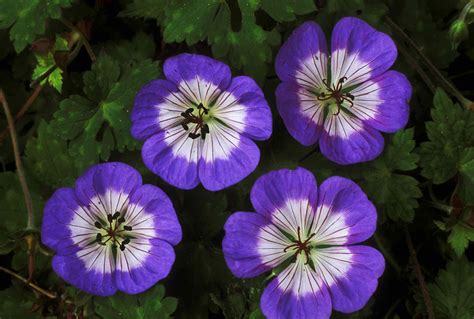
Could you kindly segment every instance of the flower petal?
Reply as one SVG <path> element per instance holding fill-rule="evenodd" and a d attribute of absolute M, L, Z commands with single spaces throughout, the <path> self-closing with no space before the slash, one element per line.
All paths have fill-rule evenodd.
<path fill-rule="evenodd" d="M 384 144 L 384 140 L 382 136 L 379 132 L 372 128 L 363 124 L 360 120 L 341 111 L 338 115 L 333 114 L 329 114 L 324 124 L 324 130 L 321 135 L 319 142 L 321 152 L 329 159 L 339 164 L 343 165 L 363 162 L 375 159 L 383 150 Z"/>
<path fill-rule="evenodd" d="M 88 210 L 83 209 L 76 196 L 73 189 L 69 188 L 62 188 L 55 191 L 55 192 L 45 205 L 42 226 L 41 236 L 43 244 L 56 251 L 56 253 L 64 255 L 74 253 L 80 249 L 77 240 L 82 240 L 88 237 L 95 236 L 96 232 L 94 225 L 95 220 Z"/>
<path fill-rule="evenodd" d="M 261 89 L 254 80 L 246 76 L 240 76 L 232 79 L 230 86 L 226 91 L 222 92 L 216 101 L 213 113 L 218 119 L 222 121 L 228 126 L 237 132 L 256 140 L 265 140 L 269 138 L 272 132 L 272 115 L 269 107 Z"/>
<path fill-rule="evenodd" d="M 168 58 L 163 65 L 163 71 L 167 79 L 175 83 L 183 94 L 190 100 L 197 104 L 201 102 L 206 106 L 216 98 L 220 92 L 225 90 L 230 85 L 231 79 L 231 72 L 229 67 L 225 64 L 219 61 L 206 56 L 193 54 L 184 53 Z"/>
<path fill-rule="evenodd" d="M 138 240 L 132 240 L 123 251 L 117 249 L 117 268 L 115 276 L 118 289 L 126 293 L 131 294 L 141 293 L 154 285 L 160 280 L 164 278 L 168 275 L 175 260 L 175 254 L 172 246 L 168 243 L 159 239 L 151 240 L 140 239 Z"/>
<path fill-rule="evenodd" d="M 313 94 L 296 83 L 284 82 L 277 87 L 276 94 L 276 101 L 278 110 L 288 131 L 297 141 L 306 146 L 313 145 L 319 138 L 324 117 L 322 112 L 323 108 L 321 104 Z"/>
<path fill-rule="evenodd" d="M 277 266 L 283 261 L 290 256 L 290 252 L 284 253 L 285 247 L 292 244 L 286 236 L 266 218 L 261 215 L 255 213 L 237 212 L 229 217 L 224 227 L 225 231 L 225 235 L 222 245 L 225 259 L 228 266 L 234 275 L 240 278 L 249 278 L 257 276 Z"/>
<path fill-rule="evenodd" d="M 338 81 L 344 77 L 348 77 L 344 83 L 344 87 L 352 86 L 373 78 L 389 69 L 393 64 L 397 56 L 397 49 L 392 39 L 385 33 L 379 32 L 361 19 L 351 17 L 347 17 L 340 20 L 334 28 L 331 40 L 331 68 L 332 82 L 336 87 Z"/>
<path fill-rule="evenodd" d="M 201 151 L 201 139 L 192 139 L 188 137 L 188 132 L 184 131 L 182 127 L 176 127 L 169 130 L 160 132 L 147 140 L 142 147 L 142 158 L 146 166 L 154 173 L 158 175 L 167 182 L 176 187 L 183 189 L 191 189 L 197 186 L 199 183 L 197 166 Z"/>
<path fill-rule="evenodd" d="M 363 308 L 377 288 L 378 278 L 382 275 L 385 265 L 384 259 L 381 253 L 372 247 L 364 246 L 348 246 L 346 247 L 340 247 L 318 248 L 311 253 L 317 274 L 329 288 L 333 306 L 335 310 L 346 313 L 357 311 Z"/>
<path fill-rule="evenodd" d="M 351 110 L 354 114 L 366 124 L 380 131 L 392 133 L 404 127 L 408 121 L 409 115 L 409 105 L 408 103 L 412 93 L 412 89 L 410 83 L 404 75 L 398 72 L 390 70 L 377 77 L 365 82 L 351 92 L 354 97 L 353 106 Z"/>
<path fill-rule="evenodd" d="M 206 135 L 203 145 L 202 156 L 199 165 L 199 177 L 204 187 L 209 190 L 216 191 L 238 183 L 254 171 L 258 164 L 260 157 L 260 151 L 253 141 L 246 137 L 237 133 L 216 121 L 209 123 L 209 129 L 210 133 Z"/>
<path fill-rule="evenodd" d="M 320 319 L 325 319 L 330 317 L 332 309 L 330 296 L 326 287 L 314 271 L 307 265 L 305 265 L 304 258 L 298 257 L 296 262 L 291 264 L 274 279 L 265 289 L 261 297 L 260 306 L 262 311 L 266 318 L 271 319 L 284 319 L 288 318 L 297 319 L 305 319 L 309 318 Z"/>
<path fill-rule="evenodd" d="M 159 132 L 159 131 L 168 129 L 179 124 L 183 119 L 181 113 L 190 107 L 192 104 L 183 94 L 179 92 L 175 84 L 166 80 L 154 80 L 143 87 L 138 93 L 135 98 L 134 105 L 131 117 L 132 124 L 131 129 L 131 134 L 135 139 L 144 140 Z"/>
<path fill-rule="evenodd" d="M 361 242 L 371 237 L 375 231 L 377 216 L 375 207 L 369 200 L 366 195 L 358 185 L 352 181 L 342 177 L 335 176 L 327 179 L 320 185 L 319 194 L 319 203 L 315 215 L 316 215 L 312 230 L 315 234 L 314 238 L 320 245 L 332 245 L 353 244 Z"/>
<path fill-rule="evenodd" d="M 177 245 L 181 241 L 182 235 L 181 227 L 170 199 L 161 189 L 153 185 L 146 184 L 142 186 L 131 195 L 130 202 L 125 218 L 128 226 L 132 227 L 133 234 L 137 237 L 142 236 L 148 238 L 159 238 L 173 245 Z"/>
<path fill-rule="evenodd" d="M 95 165 L 86 171 L 81 177 L 76 180 L 75 192 L 77 197 L 83 205 L 89 207 L 92 213 L 105 219 L 107 214 L 114 214 L 115 212 L 124 210 L 128 202 L 128 195 L 138 188 L 142 183 L 142 178 L 138 171 L 126 164 L 117 162 L 108 162 L 110 163 L 99 164 Z"/>
<path fill-rule="evenodd" d="M 106 296 L 113 295 L 117 289 L 115 283 L 115 275 L 113 271 L 115 267 L 112 251 L 109 246 L 101 246 L 96 244 L 90 246 L 86 249 L 80 250 L 74 254 L 66 255 L 54 255 L 52 265 L 55 272 L 67 282 L 76 287 L 88 293 L 95 295 Z"/>
<path fill-rule="evenodd" d="M 302 168 L 297 168 L 296 170 L 280 169 L 282 170 L 273 171 L 262 176 L 256 181 L 251 191 L 251 199 L 253 206 L 257 212 L 267 217 L 278 227 L 296 237 L 298 236 L 298 228 L 301 228 L 302 234 L 307 234 L 308 231 L 314 217 L 314 210 L 317 204 L 317 187 L 316 180 L 313 174 Z"/>
<path fill-rule="evenodd" d="M 294 82 L 311 89 L 320 88 L 323 84 L 321 80 L 327 78 L 327 49 L 326 40 L 323 32 L 319 25 L 313 22 L 306 22 L 296 29 L 287 40 L 280 49 L 276 57 L 275 64 L 276 72 L 281 81 Z"/>

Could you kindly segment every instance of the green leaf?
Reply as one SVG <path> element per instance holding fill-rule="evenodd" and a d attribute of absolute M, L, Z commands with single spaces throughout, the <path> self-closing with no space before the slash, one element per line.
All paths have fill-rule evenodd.
<path fill-rule="evenodd" d="M 20 318 L 29 319 L 40 318 L 39 314 L 32 313 L 32 309 L 33 305 L 35 299 L 33 293 L 25 289 L 21 289 L 21 286 L 15 285 L 4 290 L 0 291 L 0 304 L 1 314 L 2 318 Z"/>
<path fill-rule="evenodd" d="M 434 98 L 434 108 L 431 112 L 433 121 L 426 123 L 427 133 L 430 141 L 422 143 L 419 151 L 420 155 L 420 166 L 423 168 L 421 174 L 436 184 L 444 183 L 455 176 L 459 169 L 462 157 L 466 148 L 474 146 L 474 116 L 473 112 L 463 109 L 459 104 L 454 104 L 443 90 L 437 89 Z"/>
<path fill-rule="evenodd" d="M 398 131 L 392 138 L 390 144 L 386 145 L 383 155 L 378 158 L 368 166 L 362 186 L 367 192 L 369 197 L 376 204 L 378 211 L 393 220 L 401 220 L 409 222 L 413 220 L 414 214 L 414 209 L 418 207 L 417 199 L 422 196 L 418 181 L 413 177 L 397 173 L 397 171 L 409 171 L 417 168 L 416 164 L 419 158 L 413 151 L 415 147 L 415 142 L 413 139 L 414 129 L 410 129 Z"/>
<path fill-rule="evenodd" d="M 274 20 L 278 22 L 291 21 L 295 20 L 297 15 L 304 15 L 316 11 L 316 7 L 314 1 L 310 0 L 260 0 L 260 8 L 270 15 Z"/>
<path fill-rule="evenodd" d="M 103 298 L 97 297 L 94 302 L 96 313 L 103 318 L 111 318 L 138 319 L 153 318 L 160 319 L 171 318 L 177 307 L 178 299 L 171 297 L 164 298 L 165 294 L 165 289 L 163 285 L 156 285 L 147 291 L 138 295 L 130 295 L 120 292 L 111 297 Z"/>
<path fill-rule="evenodd" d="M 62 74 L 63 72 L 60 67 L 57 66 L 55 61 L 54 54 L 59 51 L 62 52 L 69 51 L 67 41 L 63 38 L 59 36 L 56 36 L 55 46 L 53 51 L 49 52 L 45 55 L 36 54 L 37 64 L 33 72 L 32 76 L 32 80 L 36 80 L 43 76 L 45 73 L 50 72 L 41 82 L 41 84 L 49 83 L 53 87 L 60 93 L 62 89 L 63 78 Z M 54 67 L 54 69 L 51 73 L 51 71 Z"/>
<path fill-rule="evenodd" d="M 119 16 L 132 17 L 139 18 L 143 17 L 144 18 L 149 18 L 156 19 L 160 23 L 163 18 L 166 7 L 167 0 L 133 0 L 132 2 L 127 4 L 127 6 L 124 11 L 121 12 Z"/>
<path fill-rule="evenodd" d="M 48 18 L 59 19 L 61 16 L 61 8 L 68 7 L 74 1 L 70 0 L 2 0 L 0 3 L 0 28 L 10 28 L 10 38 L 14 43 L 15 50 L 19 53 L 29 44 L 32 43 L 36 36 L 45 33 L 45 24 Z"/>
<path fill-rule="evenodd" d="M 135 94 L 142 86 L 158 76 L 159 72 L 157 64 L 148 59 L 139 61 L 133 60 L 133 67 L 129 64 L 123 65 L 105 53 L 101 53 L 93 65 L 91 70 L 83 74 L 85 96 L 79 95 L 72 95 L 61 102 L 60 109 L 54 115 L 54 119 L 51 123 L 58 135 L 69 142 L 69 153 L 75 160 L 76 167 L 81 171 L 100 160 L 107 160 L 112 150 L 124 151 L 136 149 L 139 143 L 130 136 L 130 111 Z"/>
<path fill-rule="evenodd" d="M 62 140 L 52 126 L 48 125 L 45 121 L 41 121 L 38 130 L 38 136 L 29 140 L 26 146 L 26 154 L 25 163 L 35 177 L 45 185 L 55 188 L 72 185 L 79 172 L 77 170 L 74 165 L 74 158 L 69 155 L 66 141 Z"/>
<path fill-rule="evenodd" d="M 468 247 L 470 241 L 474 241 L 474 229 L 465 223 L 460 221 L 452 227 L 450 235 L 448 237 L 448 241 L 451 246 L 457 255 L 461 256 Z"/>
<path fill-rule="evenodd" d="M 152 36 L 144 33 L 140 32 L 135 35 L 133 39 L 129 41 L 128 40 L 114 41 L 106 45 L 105 52 L 122 65 L 130 64 L 130 67 L 134 67 L 135 64 L 145 59 L 152 59 L 154 55 L 156 48 L 154 40 Z"/>
<path fill-rule="evenodd" d="M 213 55 L 218 58 L 222 58 L 226 57 L 234 68 L 243 69 L 245 73 L 251 76 L 259 83 L 263 83 L 268 70 L 268 64 L 272 62 L 272 49 L 281 43 L 280 34 L 274 29 L 270 31 L 266 31 L 256 23 L 255 12 L 259 9 L 258 2 L 254 2 L 246 0 L 239 0 L 238 3 L 242 14 L 241 29 L 237 32 L 232 31 L 230 27 L 230 21 L 224 22 L 221 16 L 222 24 L 220 29 L 215 29 L 209 36 L 208 41 L 212 46 Z"/>
<path fill-rule="evenodd" d="M 472 319 L 474 315 L 474 263 L 467 261 L 465 257 L 449 262 L 446 270 L 441 270 L 438 275 L 434 283 L 429 284 L 428 287 L 433 303 L 436 318 L 445 319 L 449 319 L 453 318 L 460 319 Z"/>
<path fill-rule="evenodd" d="M 296 16 L 310 13 L 316 10 L 315 2 L 308 0 L 297 1 L 293 0 L 263 0 L 259 1 L 247 0 L 239 0 L 238 5 L 241 12 L 240 30 L 232 30 L 231 25 L 231 11 L 227 2 L 219 0 L 204 1 L 194 0 L 166 1 L 162 0 L 157 3 L 145 0 L 136 0 L 128 5 L 122 15 L 137 17 L 153 18 L 163 26 L 163 37 L 166 42 L 185 42 L 189 45 L 193 45 L 201 41 L 207 41 L 212 47 L 214 57 L 228 60 L 232 66 L 238 69 L 242 69 L 261 83 L 264 79 L 268 70 L 268 64 L 272 62 L 272 51 L 280 42 L 280 34 L 274 29 L 267 31 L 256 23 L 255 13 L 260 9 L 264 11 L 277 22 L 291 21 L 295 20 Z"/>
<path fill-rule="evenodd" d="M 462 200 L 464 205 L 474 205 L 474 147 L 464 149 L 460 162 L 459 174 L 460 174 L 459 182 L 457 191 Z"/>

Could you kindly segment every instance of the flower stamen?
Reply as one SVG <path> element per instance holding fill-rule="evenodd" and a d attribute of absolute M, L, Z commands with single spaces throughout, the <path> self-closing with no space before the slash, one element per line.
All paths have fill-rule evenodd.
<path fill-rule="evenodd" d="M 190 108 L 180 114 L 185 119 L 181 123 L 181 125 L 185 131 L 189 130 L 188 124 L 195 123 L 196 125 L 192 133 L 191 131 L 188 136 L 192 139 L 196 139 L 200 136 L 204 140 L 206 136 L 209 132 L 209 128 L 208 124 L 206 124 L 204 120 L 204 116 L 208 114 L 209 110 L 201 103 L 197 106 L 198 113 L 197 115 L 193 114 L 195 108 Z"/>
<path fill-rule="evenodd" d="M 315 235 L 315 233 L 313 233 L 307 238 L 303 241 L 301 237 L 301 230 L 299 226 L 297 228 L 297 240 L 292 240 L 293 244 L 289 245 L 282 250 L 286 253 L 289 249 L 293 249 L 296 250 L 295 255 L 297 255 L 301 252 L 304 252 L 306 256 L 306 260 L 305 264 L 308 264 L 309 260 L 310 247 L 309 242 Z"/>
<path fill-rule="evenodd" d="M 329 94 L 322 92 L 317 95 L 317 99 L 320 101 L 326 101 L 331 99 L 334 100 L 337 107 L 337 112 L 333 115 L 337 115 L 340 113 L 342 105 L 344 101 L 348 103 L 351 108 L 353 107 L 353 103 L 354 97 L 351 93 L 342 93 L 343 84 L 347 79 L 347 77 L 343 77 L 338 80 L 336 87 L 334 84 L 330 85 L 327 80 L 328 79 L 323 79 L 322 81 L 326 88 Z"/>
<path fill-rule="evenodd" d="M 112 247 L 117 248 L 118 246 L 122 252 L 125 248 L 125 244 L 126 245 L 130 243 L 130 237 L 126 235 L 126 232 L 132 231 L 132 226 L 124 225 L 125 221 L 124 216 L 120 216 L 121 214 L 120 212 L 116 212 L 113 214 L 107 214 L 107 219 L 108 225 L 104 226 L 103 221 L 99 220 L 94 223 L 94 226 L 102 231 L 97 234 L 94 242 L 98 243 L 100 245 L 105 245 L 111 241 L 112 243 Z"/>

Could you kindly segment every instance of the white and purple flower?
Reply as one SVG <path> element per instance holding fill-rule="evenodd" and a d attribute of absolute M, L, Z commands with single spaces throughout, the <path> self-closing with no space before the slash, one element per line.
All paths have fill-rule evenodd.
<path fill-rule="evenodd" d="M 324 181 L 318 190 L 314 176 L 305 169 L 299 168 L 295 170 L 285 169 L 271 172 L 259 178 L 254 185 L 251 192 L 251 201 L 256 212 L 237 212 L 230 216 L 225 225 L 225 236 L 223 242 L 224 255 L 228 266 L 236 277 L 245 278 L 255 277 L 278 266 L 287 265 L 265 289 L 262 296 L 260 305 L 263 313 L 268 319 L 286 319 L 329 318 L 333 309 L 345 313 L 359 310 L 365 305 L 377 287 L 378 281 L 384 270 L 384 259 L 380 252 L 368 246 L 356 245 L 372 236 L 376 227 L 376 210 L 364 193 L 353 181 L 340 177 L 331 177 Z"/>
<path fill-rule="evenodd" d="M 340 164 L 349 164 L 372 160 L 383 151 L 384 139 L 380 132 L 392 133 L 405 126 L 409 116 L 409 101 L 412 92 L 411 85 L 403 74 L 389 69 L 395 61 L 397 54 L 396 46 L 389 36 L 376 30 L 360 19 L 347 17 L 340 20 L 333 30 L 331 42 L 331 55 L 329 56 L 325 36 L 318 24 L 308 21 L 296 29 L 281 48 L 276 58 L 275 66 L 278 77 L 282 80 L 276 91 L 278 109 L 290 134 L 302 144 L 307 146 L 319 143 L 320 150 L 329 159 Z"/>
<path fill-rule="evenodd" d="M 253 80 L 245 75 L 232 78 L 230 70 L 226 64 L 205 56 L 190 54 L 180 54 L 165 61 L 163 70 L 166 80 L 154 80 L 142 88 L 136 97 L 132 115 L 132 125 L 131 132 L 134 138 L 146 141 L 141 151 L 145 165 L 156 174 L 172 185 L 184 189 L 192 189 L 201 182 L 206 189 L 216 191 L 237 183 L 254 171 L 259 161 L 260 155 L 259 149 L 252 140 L 265 140 L 270 137 L 272 130 L 272 119 L 270 109 L 261 90 Z"/>
<path fill-rule="evenodd" d="M 168 275 L 175 259 L 173 246 L 179 243 L 182 237 L 181 228 L 171 201 L 161 189 L 152 185 L 142 185 L 141 175 L 134 168 L 122 163 L 107 163 L 93 166 L 77 179 L 75 188 L 59 188 L 48 201 L 45 207 L 41 233 L 43 243 L 56 252 L 52 264 L 56 273 L 66 281 L 76 287 L 91 294 L 105 296 L 112 295 L 118 290 L 131 294 L 143 292 Z"/>

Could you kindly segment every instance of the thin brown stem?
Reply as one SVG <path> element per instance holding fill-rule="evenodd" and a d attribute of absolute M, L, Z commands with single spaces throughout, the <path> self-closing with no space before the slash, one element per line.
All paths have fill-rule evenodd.
<path fill-rule="evenodd" d="M 33 91 L 25 103 L 18 112 L 15 116 L 14 120 L 16 121 L 22 117 L 27 111 L 37 98 L 44 87 L 44 86 L 39 84 L 35 86 Z M 8 133 L 9 129 L 8 125 L 0 134 L 0 144 L 1 144 Z"/>
<path fill-rule="evenodd" d="M 84 33 L 72 23 L 66 19 L 61 17 L 60 21 L 69 28 L 73 31 L 80 35 L 81 39 L 86 50 L 92 62 L 96 62 L 96 57 L 88 40 Z"/>
<path fill-rule="evenodd" d="M 427 313 L 429 319 L 435 319 L 432 302 L 429 293 L 422 271 L 418 261 L 416 251 L 413 244 L 410 234 L 406 226 L 404 229 L 406 242 L 407 244 L 411 259 L 413 263 L 416 277 L 420 286 Z"/>
<path fill-rule="evenodd" d="M 0 89 L 0 102 L 3 106 L 7 120 L 8 125 L 10 132 L 15 160 L 17 172 L 24 196 L 27 211 L 28 215 L 27 225 L 27 229 L 34 229 L 34 217 L 32 200 L 30 192 L 25 177 L 21 160 L 17 137 L 14 124 L 14 120 L 11 114 L 6 98 L 2 89 Z"/>
<path fill-rule="evenodd" d="M 433 95 L 436 91 L 436 87 L 433 83 L 430 78 L 423 69 L 417 62 L 402 45 L 399 45 L 398 48 L 410 66 L 414 68 L 423 81 L 432 93 Z"/>
<path fill-rule="evenodd" d="M 426 57 L 422 51 L 410 37 L 404 32 L 402 28 L 395 23 L 390 17 L 386 16 L 384 18 L 386 23 L 401 35 L 406 42 L 414 49 L 428 67 L 438 78 L 445 87 L 445 89 L 451 93 L 465 108 L 470 109 L 474 108 L 473 102 L 464 97 L 455 87 L 449 80 L 445 78 L 432 62 Z"/>
<path fill-rule="evenodd" d="M 0 265 L 0 270 L 1 270 L 6 273 L 19 280 L 38 292 L 50 298 L 51 299 L 56 299 L 57 297 L 56 293 L 48 291 L 40 287 L 35 284 L 30 282 L 25 278 L 10 270 L 1 266 Z"/>

